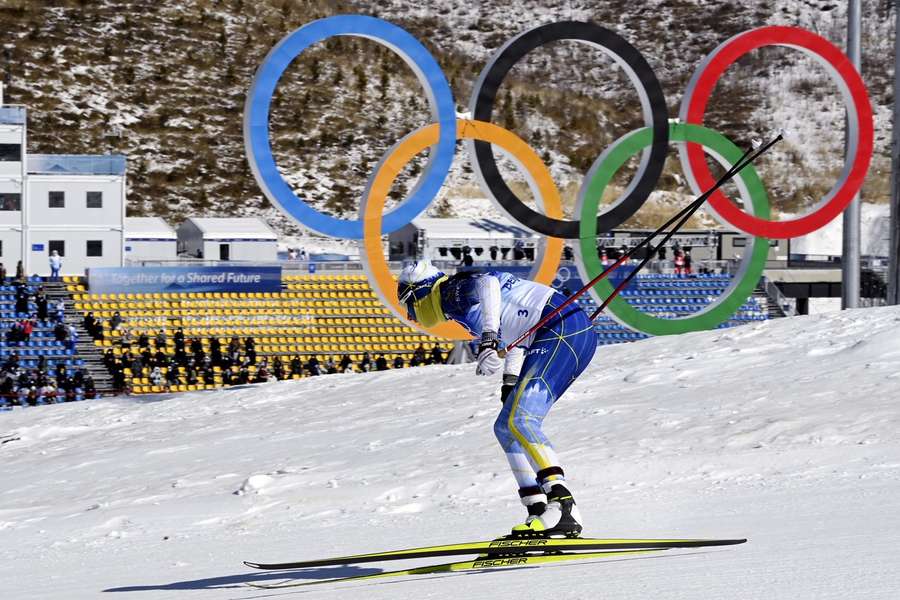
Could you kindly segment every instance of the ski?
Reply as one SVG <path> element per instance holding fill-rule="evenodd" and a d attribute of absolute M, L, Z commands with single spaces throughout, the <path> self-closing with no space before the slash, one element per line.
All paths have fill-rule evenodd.
<path fill-rule="evenodd" d="M 245 565 L 257 569 L 276 570 L 363 563 L 416 558 L 476 554 L 482 554 L 490 556 L 507 555 L 518 555 L 536 552 L 543 552 L 657 549 L 717 546 L 731 545 L 745 543 L 747 539 L 612 539 L 590 538 L 502 538 L 496 540 L 424 547 L 292 562 L 276 563 L 261 563 L 244 561 Z"/>
<path fill-rule="evenodd" d="M 651 548 L 653 549 L 618 550 L 595 552 L 547 554 L 509 557 L 480 557 L 474 560 L 463 561 L 371 574 L 359 575 L 323 580 L 266 584 L 248 582 L 246 585 L 256 588 L 267 589 L 280 589 L 325 584 L 330 584 L 399 577 L 405 576 L 468 571 L 486 570 L 511 567 L 525 567 L 576 560 L 585 560 L 612 557 L 622 557 L 663 551 L 669 548 Z"/>

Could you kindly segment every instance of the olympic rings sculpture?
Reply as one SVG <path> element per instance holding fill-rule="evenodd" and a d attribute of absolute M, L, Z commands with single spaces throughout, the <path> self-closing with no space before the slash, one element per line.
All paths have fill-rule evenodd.
<path fill-rule="evenodd" d="M 602 270 L 596 253 L 596 236 L 620 226 L 643 205 L 661 175 L 671 139 L 679 143 L 679 157 L 692 190 L 698 195 L 714 184 L 704 156 L 705 150 L 726 168 L 738 160 L 743 153 L 725 137 L 701 125 L 709 98 L 723 71 L 745 54 L 762 46 L 777 45 L 799 49 L 823 65 L 840 90 L 847 112 L 849 134 L 844 167 L 836 183 L 809 214 L 787 221 L 770 221 L 769 196 L 751 164 L 736 179 L 745 210 L 739 209 L 718 190 L 708 201 L 716 220 L 755 238 L 750 252 L 745 255 L 732 284 L 718 299 L 696 314 L 663 320 L 637 310 L 619 296 L 608 306 L 612 316 L 623 325 L 651 335 L 667 335 L 712 328 L 728 319 L 752 292 L 764 268 L 770 239 L 803 236 L 825 225 L 843 211 L 863 185 L 872 156 L 874 133 L 872 108 L 862 78 L 842 51 L 820 36 L 797 27 L 767 26 L 740 33 L 720 44 L 697 66 L 680 105 L 679 122 L 670 125 L 663 91 L 651 67 L 637 49 L 616 33 L 594 23 L 566 21 L 540 25 L 511 39 L 493 54 L 474 85 L 469 105 L 472 120 L 457 120 L 452 92 L 442 69 L 423 45 L 404 29 L 380 19 L 361 15 L 341 15 L 310 22 L 287 35 L 269 52 L 255 75 L 245 103 L 244 124 L 245 149 L 250 167 L 264 194 L 286 214 L 305 227 L 328 236 L 359 240 L 361 257 L 374 290 L 396 317 L 407 321 L 396 297 L 396 287 L 381 250 L 380 236 L 398 230 L 426 209 L 448 176 L 457 140 L 463 140 L 481 188 L 500 210 L 529 229 L 546 236 L 530 278 L 549 284 L 557 272 L 564 239 L 576 240 L 576 263 L 582 279 L 589 280 Z M 354 36 L 370 39 L 394 51 L 412 68 L 429 101 L 433 123 L 406 136 L 385 154 L 366 186 L 357 221 L 324 215 L 296 195 L 277 169 L 268 131 L 271 101 L 280 78 L 293 60 L 311 45 L 334 36 Z M 613 142 L 596 160 L 585 177 L 578 195 L 577 221 L 564 221 L 558 190 L 534 150 L 513 133 L 490 123 L 497 92 L 507 74 L 526 54 L 548 42 L 571 39 L 600 49 L 623 68 L 639 96 L 645 126 Z M 417 153 L 432 146 L 430 161 L 411 194 L 388 213 L 382 214 L 387 193 L 399 172 Z M 532 210 L 506 185 L 497 167 L 492 145 L 501 146 L 526 174 L 542 213 Z M 642 156 L 636 173 L 620 197 L 598 214 L 601 195 L 618 169 L 638 151 Z M 422 331 L 445 338 L 469 339 L 461 327 L 446 323 L 431 329 L 408 323 Z M 609 281 L 601 281 L 590 292 L 599 303 L 613 291 Z"/>

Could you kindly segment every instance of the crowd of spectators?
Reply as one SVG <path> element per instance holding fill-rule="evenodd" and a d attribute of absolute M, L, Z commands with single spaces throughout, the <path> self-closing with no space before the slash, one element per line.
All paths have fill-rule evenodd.
<path fill-rule="evenodd" d="M 216 375 L 220 373 L 222 385 L 227 386 L 285 380 L 299 377 L 338 373 L 380 371 L 406 367 L 406 361 L 398 354 L 390 363 L 383 353 L 374 357 L 367 351 L 357 363 L 347 353 L 341 356 L 327 355 L 321 361 L 317 355 L 283 357 L 277 355 L 271 358 L 257 356 L 254 337 L 232 337 L 226 345 L 217 337 L 208 338 L 208 350 L 199 337 L 187 339 L 182 328 L 178 328 L 172 338 L 173 345 L 170 353 L 167 332 L 161 328 L 152 338 L 144 331 L 134 340 L 117 311 L 109 320 L 110 330 L 120 330 L 118 354 L 112 347 L 105 351 L 103 361 L 113 379 L 113 388 L 118 392 L 130 392 L 132 378 L 146 378 L 150 384 L 169 391 L 176 385 L 217 385 Z M 443 364 L 446 359 L 438 343 L 429 351 L 420 343 L 409 362 L 409 366 Z M 84 327 L 96 339 L 102 339 L 104 326 L 91 312 L 84 316 Z"/>
<path fill-rule="evenodd" d="M 172 336 L 172 352 L 168 352 L 169 340 L 166 331 L 161 328 L 152 338 L 145 332 L 141 332 L 136 340 L 124 326 L 121 316 L 117 311 L 112 317 L 109 324 L 111 330 L 121 330 L 118 338 L 119 354 L 109 347 L 104 354 L 104 363 L 112 376 L 114 390 L 121 392 L 129 391 L 131 377 L 147 378 L 151 384 L 168 390 L 177 385 L 215 384 L 217 371 L 221 373 L 222 384 L 229 385 L 269 381 L 270 372 L 267 360 L 258 358 L 254 337 L 239 338 L 233 336 L 226 345 L 217 337 L 210 338 L 207 349 L 199 337 L 186 338 L 183 328 L 178 328 Z M 103 336 L 103 325 L 89 312 L 85 317 L 84 327 L 98 340 Z"/>
<path fill-rule="evenodd" d="M 29 285 L 19 264 L 16 277 L 10 282 L 14 289 L 14 307 L 15 319 L 5 320 L 4 345 L 0 358 L 0 405 L 13 406 L 22 406 L 72 401 L 83 398 L 94 398 L 98 394 L 93 379 L 82 369 L 71 369 L 66 364 L 66 357 L 74 353 L 78 337 L 74 327 L 65 323 L 65 305 L 63 299 L 53 303 L 48 299 L 42 286 Z M 42 354 L 35 361 L 30 357 L 24 358 L 20 353 L 33 346 L 44 348 L 64 348 L 70 352 L 66 355 L 50 356 Z M 51 346 L 43 345 L 44 331 L 52 330 L 53 338 L 58 344 Z M 5 268 L 0 263 L 0 281 L 7 284 Z"/>
<path fill-rule="evenodd" d="M 304 363 L 299 356 L 295 356 L 291 359 L 289 372 L 285 367 L 280 358 L 276 357 L 273 363 L 273 372 L 277 380 L 288 379 L 295 374 L 302 375 L 307 374 L 312 376 L 326 374 L 356 372 L 381 371 L 404 368 L 406 363 L 402 356 L 398 354 L 390 361 L 381 352 L 373 359 L 369 352 L 364 352 L 357 365 L 348 354 L 343 354 L 338 362 L 334 361 L 334 356 L 328 354 L 324 363 L 315 355 L 311 355 Z M 447 361 L 443 351 L 437 343 L 427 352 L 423 344 L 419 344 L 409 362 L 410 367 L 435 364 L 443 364 Z"/>

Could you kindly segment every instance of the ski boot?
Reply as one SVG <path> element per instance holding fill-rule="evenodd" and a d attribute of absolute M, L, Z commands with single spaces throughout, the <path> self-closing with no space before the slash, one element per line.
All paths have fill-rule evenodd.
<path fill-rule="evenodd" d="M 529 516 L 525 523 L 513 527 L 511 537 L 563 537 L 574 538 L 579 536 L 582 530 L 580 513 L 569 490 L 563 485 L 558 483 L 553 485 L 547 495 L 547 504 L 537 502 L 528 506 Z"/>

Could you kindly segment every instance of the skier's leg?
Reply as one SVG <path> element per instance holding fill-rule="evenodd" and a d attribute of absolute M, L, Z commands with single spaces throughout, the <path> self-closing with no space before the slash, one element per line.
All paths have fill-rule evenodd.
<path fill-rule="evenodd" d="M 510 436 L 521 447 L 542 491 L 548 495 L 549 505 L 547 511 L 538 519 L 528 519 L 527 530 L 549 530 L 554 533 L 576 534 L 581 531 L 580 518 L 570 492 L 564 485 L 564 472 L 549 440 L 542 430 L 542 423 L 552 406 L 590 362 L 596 346 L 596 337 L 591 322 L 582 310 L 576 308 L 565 311 L 559 318 L 539 330 L 527 352 L 519 383 L 504 405 L 494 430 L 508 431 Z M 522 458 L 520 454 L 509 461 L 515 472 L 523 473 Z M 555 297 L 546 310 L 551 310 L 563 297 Z M 521 496 L 525 475 L 518 475 Z M 507 441 L 507 447 L 519 449 Z"/>

